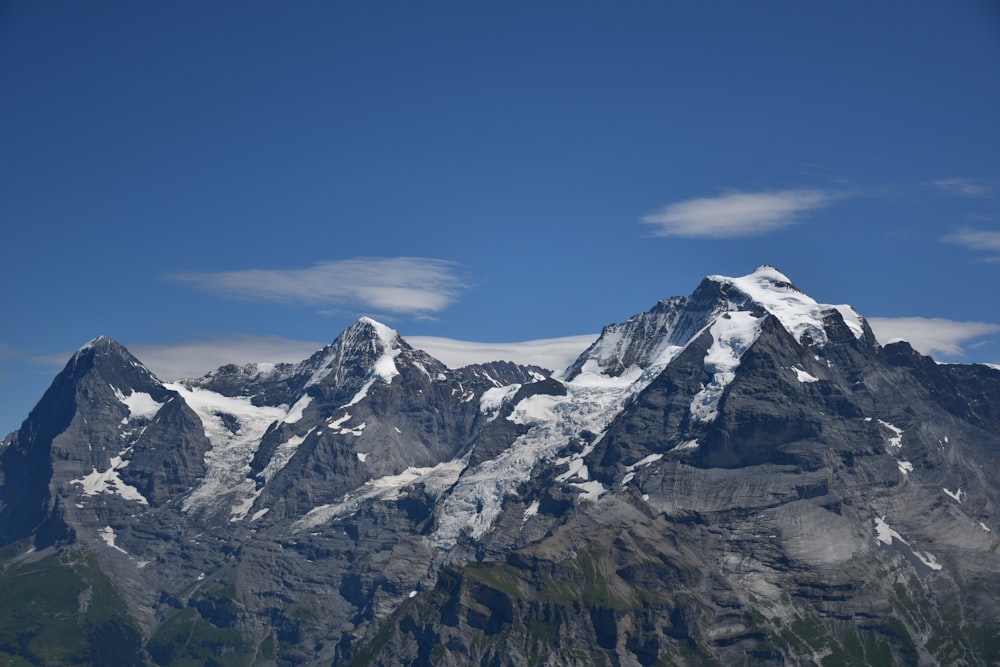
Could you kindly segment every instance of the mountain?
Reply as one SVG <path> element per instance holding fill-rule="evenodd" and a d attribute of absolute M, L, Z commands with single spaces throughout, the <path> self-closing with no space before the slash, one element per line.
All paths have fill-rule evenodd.
<path fill-rule="evenodd" d="M 20 664 L 317 665 L 1000 664 L 1000 551 L 996 480 L 1000 471 L 1000 372 L 984 365 L 940 365 L 901 342 L 880 347 L 863 317 L 849 307 L 818 304 L 772 266 L 738 278 L 708 276 L 690 296 L 669 298 L 619 324 L 611 324 L 569 368 L 548 370 L 500 361 L 452 370 L 375 320 L 363 318 L 301 364 L 225 366 L 201 379 L 163 383 L 115 341 L 101 337 L 79 349 L 19 429 L 0 446 L 0 655 Z"/>

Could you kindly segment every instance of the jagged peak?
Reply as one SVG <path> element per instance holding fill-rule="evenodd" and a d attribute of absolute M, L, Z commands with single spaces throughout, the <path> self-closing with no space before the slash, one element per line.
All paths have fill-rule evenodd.
<path fill-rule="evenodd" d="M 132 390 L 150 391 L 162 384 L 152 372 L 123 345 L 114 339 L 107 336 L 99 336 L 86 343 L 75 352 L 57 377 L 56 382 L 65 381 L 75 383 L 88 376 L 98 378 L 100 383 L 116 391 L 128 393 Z"/>
<path fill-rule="evenodd" d="M 77 350 L 78 353 L 93 349 L 97 351 L 111 350 L 126 349 L 114 339 L 105 335 L 102 335 L 92 339 L 86 343 Z"/>
<path fill-rule="evenodd" d="M 399 335 L 397 331 L 367 316 L 362 316 L 344 332 L 362 332 L 369 331 L 374 333 L 388 349 L 393 348 L 399 339 Z"/>
<path fill-rule="evenodd" d="M 778 319 L 785 329 L 801 342 L 809 342 L 822 346 L 828 341 L 824 321 L 829 311 L 837 311 L 856 338 L 861 339 L 865 333 L 864 319 L 849 305 L 838 305 L 822 304 L 798 289 L 786 275 L 771 265 L 763 264 L 747 275 L 735 278 L 718 275 L 707 276 L 706 281 L 718 284 L 732 297 L 734 289 L 748 299 L 750 303 L 733 304 L 741 309 L 751 305 L 759 306 Z"/>
<path fill-rule="evenodd" d="M 663 299 L 647 312 L 635 315 L 624 323 L 608 325 L 594 344 L 584 352 L 562 376 L 570 381 L 586 370 L 614 377 L 620 376 L 630 368 L 645 369 L 652 365 L 665 363 L 724 312 L 764 311 L 775 317 L 782 327 L 800 342 L 823 346 L 828 340 L 826 328 L 827 319 L 833 311 L 837 312 L 857 339 L 865 337 L 866 325 L 862 317 L 850 306 L 821 304 L 797 288 L 787 276 L 772 265 L 762 264 L 749 274 L 736 278 L 718 275 L 707 276 L 691 296 Z"/>
<path fill-rule="evenodd" d="M 70 365 L 74 365 L 84 358 L 98 358 L 112 360 L 118 360 L 127 365 L 142 368 L 146 370 L 143 364 L 130 353 L 126 347 L 114 339 L 103 335 L 89 341 L 78 349 L 70 359 Z"/>
<path fill-rule="evenodd" d="M 345 365 L 358 366 L 366 372 L 373 371 L 386 381 L 399 373 L 392 360 L 401 353 L 404 344 L 398 333 L 393 329 L 369 317 L 361 317 L 341 333 L 332 344 L 319 351 L 306 363 L 311 369 L 311 375 L 304 388 L 319 384 L 332 374 L 338 384 L 342 377 Z"/>

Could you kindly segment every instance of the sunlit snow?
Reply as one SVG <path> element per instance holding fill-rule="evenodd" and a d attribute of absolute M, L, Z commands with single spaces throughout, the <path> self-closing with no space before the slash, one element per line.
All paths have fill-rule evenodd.
<path fill-rule="evenodd" d="M 946 488 L 942 488 L 943 492 L 957 502 L 961 504 L 963 496 L 963 492 L 961 488 L 957 489 L 957 491 L 953 492 Z"/>
<path fill-rule="evenodd" d="M 647 456 L 633 464 L 626 467 L 626 470 L 630 472 L 635 470 L 640 467 L 644 467 L 662 459 L 664 454 L 656 453 Z"/>
<path fill-rule="evenodd" d="M 152 398 L 150 394 L 143 392 L 131 392 L 126 396 L 122 391 L 115 387 L 111 386 L 118 400 L 128 408 L 131 418 L 149 418 L 155 415 L 163 405 Z"/>
<path fill-rule="evenodd" d="M 84 495 L 96 495 L 102 493 L 117 495 L 127 500 L 138 502 L 143 505 L 148 505 L 147 499 L 134 487 L 125 483 L 119 476 L 118 471 L 128 465 L 129 461 L 123 459 L 121 454 L 110 459 L 111 466 L 106 470 L 102 472 L 94 468 L 91 473 L 80 479 L 71 480 L 71 483 L 81 485 Z"/>
<path fill-rule="evenodd" d="M 822 346 L 828 341 L 823 322 L 824 313 L 834 310 L 838 311 L 856 338 L 861 338 L 864 331 L 861 316 L 849 306 L 820 304 L 810 297 L 793 287 L 790 280 L 778 270 L 769 266 L 762 266 L 749 275 L 738 278 L 730 278 L 722 276 L 711 276 L 710 279 L 725 284 L 732 284 L 765 308 L 781 322 L 782 326 L 801 343 L 807 334 L 815 344 Z"/>
<path fill-rule="evenodd" d="M 521 384 L 516 383 L 507 386 L 490 388 L 483 393 L 480 399 L 479 412 L 485 415 L 489 415 L 488 422 L 496 418 L 497 414 L 504 403 L 511 399 L 521 387 Z"/>
<path fill-rule="evenodd" d="M 941 570 L 942 566 L 933 555 L 927 552 L 923 552 L 916 549 L 912 549 L 914 555 L 923 562 L 924 565 L 934 570 Z"/>
<path fill-rule="evenodd" d="M 311 402 L 311 397 L 307 394 L 301 397 L 289 410 L 287 414 L 282 418 L 282 422 L 290 424 L 295 423 L 301 420 L 305 409 Z"/>
<path fill-rule="evenodd" d="M 704 361 L 705 371 L 712 375 L 712 379 L 693 398 L 690 407 L 690 412 L 693 422 L 712 422 L 717 416 L 717 408 L 725 390 L 735 377 L 735 370 L 739 366 L 741 356 L 753 343 L 758 337 L 762 318 L 754 317 L 750 312 L 732 312 L 721 316 L 714 321 L 709 330 L 713 338 L 713 342 L 706 354 Z"/>
<path fill-rule="evenodd" d="M 894 538 L 907 547 L 911 553 L 925 565 L 934 570 L 938 570 L 943 569 L 941 565 L 932 554 L 918 550 L 887 524 L 884 517 L 875 517 L 874 522 L 877 541 L 892 546 Z"/>
<path fill-rule="evenodd" d="M 250 397 L 229 397 L 201 388 L 190 389 L 179 383 L 164 385 L 178 394 L 199 417 L 212 448 L 205 455 L 206 473 L 200 485 L 193 490 L 183 504 L 184 511 L 210 506 L 228 506 L 234 519 L 243 519 L 258 493 L 254 481 L 249 479 L 250 465 L 263 434 L 272 423 L 282 420 L 288 412 L 286 406 L 253 406 Z M 219 414 L 232 415 L 239 421 L 239 428 L 235 434 L 227 428 Z"/>
<path fill-rule="evenodd" d="M 423 468 L 411 467 L 396 475 L 392 475 L 370 480 L 360 487 L 344 495 L 337 503 L 322 505 L 311 510 L 294 525 L 297 530 L 314 527 L 327 522 L 336 517 L 352 513 L 358 509 L 363 502 L 374 500 L 392 500 L 397 498 L 403 489 L 416 483 L 422 483 L 428 492 L 437 493 L 446 489 L 453 484 L 467 464 L 466 459 L 458 459 Z"/>
<path fill-rule="evenodd" d="M 810 383 L 817 382 L 818 378 L 814 376 L 803 370 L 793 366 L 791 369 L 796 374 L 797 380 L 801 383 Z"/>
<path fill-rule="evenodd" d="M 261 477 L 263 477 L 266 482 L 270 482 L 278 472 L 282 470 L 297 450 L 298 447 L 312 431 L 302 436 L 293 436 L 278 446 L 273 453 L 269 462 L 261 473 Z"/>
<path fill-rule="evenodd" d="M 877 517 L 874 519 L 876 534 L 876 539 L 884 544 L 891 545 L 894 537 L 902 542 L 905 542 L 900 534 L 891 528 L 889 526 L 885 521 L 884 517 Z"/>
<path fill-rule="evenodd" d="M 564 396 L 536 395 L 519 402 L 509 417 L 511 421 L 533 427 L 495 458 L 483 462 L 460 477 L 438 513 L 438 528 L 433 538 L 437 548 L 448 549 L 455 545 L 461 534 L 467 530 L 477 540 L 490 528 L 500 511 L 504 498 L 530 477 L 531 470 L 537 463 L 553 459 L 571 439 L 586 430 L 598 436 L 582 453 L 572 457 L 559 459 L 556 463 L 574 465 L 573 461 L 584 457 L 598 441 L 610 422 L 621 410 L 626 401 L 642 391 L 683 348 L 673 346 L 662 351 L 655 364 L 646 370 L 633 369 L 618 378 L 602 374 L 596 365 L 588 366 L 572 381 L 563 383 L 568 393 Z M 582 491 L 581 500 L 594 500 L 607 490 L 597 482 L 585 481 L 575 485 Z M 581 467 L 572 469 L 578 474 L 584 472 Z"/>
<path fill-rule="evenodd" d="M 102 540 L 110 547 L 124 554 L 128 554 L 125 550 L 115 544 L 116 540 L 116 536 L 115 532 L 111 526 L 104 526 L 98 533 Z"/>
<path fill-rule="evenodd" d="M 902 448 L 902 440 L 903 430 L 879 418 L 878 423 L 889 430 L 893 432 L 894 435 L 889 437 L 888 441 L 888 445 L 895 450 L 898 451 Z"/>

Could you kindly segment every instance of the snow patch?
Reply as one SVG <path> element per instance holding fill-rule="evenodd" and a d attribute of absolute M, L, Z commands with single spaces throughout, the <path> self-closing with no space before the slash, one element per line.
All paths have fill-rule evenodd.
<path fill-rule="evenodd" d="M 897 461 L 897 465 L 900 471 L 905 477 L 908 473 L 913 471 L 913 466 L 911 462 L 905 461 Z"/>
<path fill-rule="evenodd" d="M 814 376 L 803 370 L 793 366 L 791 369 L 796 374 L 797 380 L 801 383 L 813 383 L 818 381 L 818 378 Z"/>
<path fill-rule="evenodd" d="M 688 440 L 681 443 L 674 448 L 677 451 L 681 450 L 696 449 L 699 445 L 697 438 L 696 439 Z"/>
<path fill-rule="evenodd" d="M 328 422 L 328 426 L 332 429 L 337 429 L 343 424 L 351 419 L 351 415 L 349 413 L 345 413 L 345 414 L 336 420 L 332 420 Z"/>
<path fill-rule="evenodd" d="M 290 424 L 296 423 L 302 419 L 304 410 L 311 402 L 312 398 L 307 393 L 299 399 L 282 419 L 282 422 Z"/>
<path fill-rule="evenodd" d="M 718 415 L 718 405 L 725 390 L 735 377 L 735 370 L 739 366 L 741 357 L 757 339 L 763 319 L 755 317 L 750 313 L 741 311 L 722 314 L 708 329 L 714 340 L 704 359 L 704 369 L 713 376 L 709 383 L 703 386 L 693 399 L 690 406 L 692 421 L 706 423 L 713 421 Z"/>
<path fill-rule="evenodd" d="M 942 566 L 933 555 L 927 552 L 922 552 L 916 549 L 912 549 L 914 555 L 926 566 L 934 570 L 941 570 Z"/>
<path fill-rule="evenodd" d="M 352 435 L 356 437 L 360 437 L 366 427 L 366 422 L 362 422 L 361 424 L 355 427 L 351 428 L 341 427 L 338 432 L 341 435 Z"/>
<path fill-rule="evenodd" d="M 906 542 L 899 533 L 892 529 L 885 521 L 884 517 L 877 517 L 874 519 L 876 534 L 876 539 L 884 544 L 891 545 L 893 538 L 897 539 L 906 544 Z"/>
<path fill-rule="evenodd" d="M 962 503 L 963 493 L 962 489 L 959 487 L 957 491 L 953 492 L 946 488 L 942 487 L 943 492 L 950 497 L 960 504 Z"/>
<path fill-rule="evenodd" d="M 275 475 L 283 469 L 291 459 L 299 446 L 312 431 L 310 431 L 304 435 L 292 437 L 278 445 L 264 469 L 260 474 L 267 484 L 273 479 Z"/>
<path fill-rule="evenodd" d="M 154 416 L 163 405 L 152 398 L 150 394 L 143 392 L 131 392 L 127 396 L 116 387 L 110 385 L 118 400 L 128 408 L 131 418 L 135 419 L 140 418 L 150 418 Z"/>
<path fill-rule="evenodd" d="M 576 478 L 584 481 L 589 480 L 589 470 L 584 462 L 583 458 L 573 458 L 568 463 L 569 469 L 556 477 L 556 481 L 563 482 Z"/>
<path fill-rule="evenodd" d="M 490 388 L 483 393 L 480 399 L 479 408 L 479 413 L 485 415 L 489 415 L 488 422 L 495 419 L 504 403 L 510 400 L 523 385 L 516 383 L 507 386 Z"/>
<path fill-rule="evenodd" d="M 902 440 L 903 430 L 879 418 L 878 423 L 889 430 L 893 432 L 894 435 L 889 437 L 888 444 L 894 450 L 899 451 L 902 447 Z"/>
<path fill-rule="evenodd" d="M 453 485 L 467 464 L 467 459 L 457 459 L 430 467 L 419 468 L 411 467 L 396 475 L 391 475 L 368 481 L 357 489 L 346 494 L 336 503 L 319 506 L 311 510 L 301 519 L 293 525 L 296 531 L 314 527 L 327 522 L 336 517 L 352 513 L 358 509 L 364 502 L 375 500 L 393 500 L 399 497 L 402 490 L 416 483 L 423 483 L 429 493 L 439 493 Z"/>
<path fill-rule="evenodd" d="M 367 453 L 357 452 L 356 454 L 357 458 L 361 463 L 365 463 L 369 454 Z"/>
<path fill-rule="evenodd" d="M 979 525 L 981 529 L 988 533 L 992 531 L 991 530 L 986 524 L 981 521 L 980 520 Z"/>
<path fill-rule="evenodd" d="M 897 540 L 908 548 L 911 553 L 927 567 L 934 570 L 941 570 L 942 566 L 932 554 L 920 551 L 911 545 L 897 532 L 890 527 L 886 522 L 884 516 L 875 518 L 874 522 L 876 534 L 876 540 L 890 546 L 893 544 L 893 539 Z"/>
<path fill-rule="evenodd" d="M 535 500 L 526 508 L 523 514 L 522 523 L 524 523 L 529 517 L 537 515 L 540 507 L 539 501 Z"/>
<path fill-rule="evenodd" d="M 583 501 L 596 502 L 603 494 L 607 493 L 607 487 L 598 481 L 589 481 L 581 483 L 574 483 L 571 485 L 579 489 L 583 492 L 578 498 L 578 501 Z"/>
<path fill-rule="evenodd" d="M 71 480 L 70 484 L 77 484 L 81 486 L 84 494 L 90 496 L 105 493 L 119 496 L 126 500 L 134 501 L 148 506 L 148 500 L 141 494 L 137 488 L 127 484 L 120 478 L 118 471 L 128 465 L 129 461 L 123 460 L 121 454 L 110 459 L 110 467 L 102 473 L 93 468 L 91 473 L 80 479 Z"/>
<path fill-rule="evenodd" d="M 507 419 L 515 423 L 523 425 L 529 425 L 541 422 L 549 422 L 554 419 L 558 406 L 567 403 L 567 396 L 555 396 L 543 394 L 537 394 L 524 399 L 517 404 Z"/>
<path fill-rule="evenodd" d="M 630 472 L 635 470 L 640 467 L 644 467 L 662 459 L 664 454 L 656 453 L 655 454 L 651 454 L 626 467 L 626 470 Z"/>
<path fill-rule="evenodd" d="M 115 549 L 120 552 L 127 555 L 127 551 L 115 545 L 116 539 L 116 535 L 114 530 L 111 526 L 107 526 L 99 530 L 98 533 L 102 540 L 111 548 Z"/>

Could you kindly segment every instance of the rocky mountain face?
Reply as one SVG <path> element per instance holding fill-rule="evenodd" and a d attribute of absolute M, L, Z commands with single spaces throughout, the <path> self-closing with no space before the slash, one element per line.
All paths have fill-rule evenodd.
<path fill-rule="evenodd" d="M 996 480 L 1000 471 L 1000 372 L 982 365 L 940 365 L 902 343 L 879 346 L 863 318 L 848 307 L 818 304 L 770 266 L 742 278 L 708 277 L 689 297 L 674 297 L 605 331 L 570 367 L 554 373 L 502 361 L 452 370 L 375 321 L 363 318 L 301 364 L 227 366 L 195 381 L 163 383 L 113 340 L 98 338 L 75 354 L 18 431 L 0 445 L 0 655 L 20 664 L 412 665 L 1000 664 L 1000 551 Z"/>

